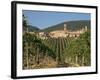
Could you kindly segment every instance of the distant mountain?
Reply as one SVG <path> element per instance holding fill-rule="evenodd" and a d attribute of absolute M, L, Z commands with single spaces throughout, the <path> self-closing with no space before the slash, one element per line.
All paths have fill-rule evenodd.
<path fill-rule="evenodd" d="M 30 32 L 34 32 L 32 31 L 37 32 L 40 30 L 38 27 L 30 25 L 28 25 L 28 31 Z M 23 27 L 23 30 L 26 31 L 26 27 Z"/>
<path fill-rule="evenodd" d="M 40 31 L 48 32 L 56 30 L 63 30 L 64 28 L 64 24 L 67 24 L 67 29 L 74 31 L 72 30 L 78 30 L 86 26 L 87 26 L 89 30 L 90 28 L 90 20 L 76 20 L 78 21 L 73 21 L 63 22 L 59 24 L 57 24 L 53 26 L 51 26 Z"/>
<path fill-rule="evenodd" d="M 28 28 L 29 31 L 39 31 L 40 29 L 38 27 L 29 25 Z"/>

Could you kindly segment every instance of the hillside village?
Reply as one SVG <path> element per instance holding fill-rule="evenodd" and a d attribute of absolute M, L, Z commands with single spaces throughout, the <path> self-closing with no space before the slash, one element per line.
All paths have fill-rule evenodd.
<path fill-rule="evenodd" d="M 55 38 L 64 37 L 62 38 L 71 37 L 79 37 L 80 35 L 81 34 L 87 31 L 87 26 L 86 26 L 83 28 L 79 30 L 73 31 L 67 29 L 67 24 L 64 24 L 63 28 L 64 26 L 64 29 L 62 30 L 55 30 L 48 33 L 43 32 L 39 32 L 37 35 L 36 33 L 37 37 L 38 37 L 42 39 L 47 39 L 48 37 Z M 31 34 L 36 34 L 33 32 L 28 32 Z"/>
<path fill-rule="evenodd" d="M 43 27 L 40 25 L 35 26 L 27 24 L 27 20 L 23 19 L 23 31 L 22 35 L 23 39 L 22 41 L 23 47 L 23 53 L 22 58 L 23 56 L 22 66 L 23 70 L 32 69 L 50 68 L 60 68 L 65 67 L 63 68 L 72 67 L 90 66 L 91 66 L 91 21 L 89 20 L 80 20 L 74 21 L 62 22 L 54 25 L 48 26 L 48 25 Z"/>
<path fill-rule="evenodd" d="M 85 66 L 89 66 L 91 65 L 90 60 L 90 36 L 88 31 L 87 26 L 85 26 L 79 29 L 75 30 L 68 29 L 66 24 L 63 24 L 63 30 L 58 30 L 58 29 L 48 32 L 42 32 L 44 31 L 38 32 L 33 31 L 29 32 L 27 27 L 27 30 L 24 32 L 32 35 L 27 36 L 27 34 L 23 34 L 23 44 L 24 46 L 23 46 L 24 52 L 23 69 L 45 68 L 49 68 L 64 67 L 74 67 Z M 85 33 L 84 36 L 79 37 L 79 36 L 84 33 Z"/>

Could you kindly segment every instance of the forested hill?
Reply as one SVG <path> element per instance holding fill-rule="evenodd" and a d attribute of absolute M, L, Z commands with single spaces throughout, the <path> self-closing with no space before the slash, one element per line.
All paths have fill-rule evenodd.
<path fill-rule="evenodd" d="M 38 32 L 40 29 L 38 27 L 30 25 L 28 25 L 28 31 L 31 32 Z M 26 28 L 23 29 L 26 30 Z"/>
<path fill-rule="evenodd" d="M 64 24 L 67 24 L 67 28 L 70 30 L 78 30 L 86 26 L 87 26 L 89 30 L 90 28 L 90 20 L 80 20 L 76 21 L 73 21 L 63 22 L 59 24 L 57 24 L 53 26 L 51 26 L 40 31 L 48 32 L 56 30 L 63 30 L 64 26 Z"/>
<path fill-rule="evenodd" d="M 56 30 L 63 30 L 64 28 L 64 24 L 67 24 L 67 29 L 70 30 L 78 30 L 85 27 L 85 26 L 89 27 L 87 28 L 90 29 L 90 20 L 80 20 L 76 21 L 72 21 L 64 22 L 51 26 L 48 27 L 43 29 L 42 30 L 35 26 L 28 25 L 28 30 L 31 31 L 40 32 L 38 31 L 48 32 Z"/>

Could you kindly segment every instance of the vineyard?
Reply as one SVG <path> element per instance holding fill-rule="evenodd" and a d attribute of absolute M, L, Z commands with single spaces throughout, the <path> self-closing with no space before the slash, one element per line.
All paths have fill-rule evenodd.
<path fill-rule="evenodd" d="M 89 66 L 91 65 L 91 61 L 90 46 L 90 32 L 88 32 L 90 31 L 86 32 L 79 37 L 77 38 L 70 37 L 62 38 L 64 37 L 54 38 L 49 37 L 46 39 L 41 39 L 39 38 L 34 34 L 27 33 L 27 32 L 23 34 L 23 69 L 32 69 L 47 68 L 51 68 L 68 67 L 76 67 L 85 66 Z"/>
<path fill-rule="evenodd" d="M 84 33 L 82 34 L 78 37 L 65 37 L 51 38 L 49 35 L 46 39 L 42 39 L 37 36 L 38 32 L 39 34 L 39 29 L 36 27 L 35 26 L 33 30 L 33 27 L 29 26 L 29 25 L 25 16 L 24 14 L 23 16 L 23 43 L 22 41 L 23 47 L 23 59 L 22 61 L 23 67 L 22 67 L 24 70 L 29 69 L 34 69 L 47 68 L 51 68 L 68 67 L 76 67 L 87 66 L 91 66 L 91 37 L 90 33 L 91 34 L 90 28 L 88 28 L 88 30 Z M 84 23 L 83 25 L 87 25 L 84 22 L 77 21 L 77 22 L 73 23 L 75 24 L 78 26 L 80 26 L 80 24 Z M 34 32 L 36 34 L 31 34 L 28 32 L 30 31 Z M 57 27 L 61 25 L 57 25 L 56 28 L 59 28 Z M 73 28 L 76 28 L 76 30 L 78 29 L 74 26 Z M 54 30 L 54 27 L 51 29 Z M 78 22 L 79 25 L 77 25 Z M 70 24 L 72 24 L 71 22 Z M 29 28 L 29 31 L 28 30 Z"/>

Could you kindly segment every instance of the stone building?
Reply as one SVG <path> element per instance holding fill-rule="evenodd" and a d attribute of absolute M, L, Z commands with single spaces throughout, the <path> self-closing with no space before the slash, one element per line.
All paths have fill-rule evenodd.
<path fill-rule="evenodd" d="M 49 33 L 50 37 L 54 38 L 63 37 L 79 37 L 80 35 L 81 34 L 87 31 L 87 26 L 84 26 L 86 27 L 76 31 L 71 31 L 67 29 L 67 25 L 65 23 L 64 25 L 64 30 L 58 30 L 52 31 Z"/>
<path fill-rule="evenodd" d="M 37 34 L 33 32 L 28 32 L 31 34 L 36 34 L 36 36 L 42 39 L 47 39 L 48 37 L 55 38 L 64 37 L 62 38 L 71 37 L 79 37 L 80 35 L 81 34 L 82 34 L 87 31 L 87 26 L 85 26 L 85 27 L 81 29 L 76 31 L 72 31 L 67 29 L 67 25 L 65 23 L 64 25 L 64 29 L 62 30 L 58 30 L 52 31 L 48 33 L 42 32 L 38 32 Z"/>

